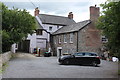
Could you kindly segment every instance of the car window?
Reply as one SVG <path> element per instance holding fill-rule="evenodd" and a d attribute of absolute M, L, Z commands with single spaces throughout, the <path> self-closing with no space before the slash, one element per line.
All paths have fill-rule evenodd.
<path fill-rule="evenodd" d="M 89 53 L 85 53 L 85 56 L 90 56 L 90 54 Z"/>
<path fill-rule="evenodd" d="M 97 54 L 91 53 L 90 56 L 97 56 Z"/>
<path fill-rule="evenodd" d="M 97 54 L 93 53 L 85 53 L 85 56 L 97 56 Z"/>
<path fill-rule="evenodd" d="M 84 56 L 86 54 L 84 53 L 75 53 L 75 56 Z"/>

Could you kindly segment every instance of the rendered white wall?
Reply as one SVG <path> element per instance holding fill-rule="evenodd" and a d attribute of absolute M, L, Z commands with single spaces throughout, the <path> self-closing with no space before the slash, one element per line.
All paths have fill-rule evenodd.
<path fill-rule="evenodd" d="M 42 35 L 37 35 L 36 38 L 44 38 L 48 39 L 48 35 L 50 35 L 45 31 L 44 30 Z"/>
<path fill-rule="evenodd" d="M 59 28 L 57 28 L 57 25 L 44 24 L 42 25 L 44 25 L 43 28 L 49 32 L 53 33 L 54 32 L 63 27 L 64 26 L 59 26 Z M 49 27 L 52 27 L 52 30 L 50 32 Z"/>
<path fill-rule="evenodd" d="M 36 33 L 35 33 L 31 35 L 29 34 L 27 38 L 29 41 L 30 39 L 30 50 L 29 50 L 32 54 L 35 47 L 36 49 Z"/>
<path fill-rule="evenodd" d="M 46 48 L 46 40 L 37 39 L 36 43 L 36 47 L 42 49 Z"/>
<path fill-rule="evenodd" d="M 13 44 L 12 44 L 11 48 L 11 52 L 14 53 L 16 53 L 16 51 L 18 48 L 17 44 L 15 43 Z M 16 46 L 17 46 L 17 47 L 16 48 Z"/>
<path fill-rule="evenodd" d="M 44 25 L 43 28 L 43 29 L 47 30 L 47 32 L 53 33 L 54 32 L 63 27 L 64 26 L 59 26 L 59 28 L 57 28 L 57 25 L 44 24 L 42 25 Z M 48 37 L 46 37 L 49 43 L 50 38 L 50 34 L 48 33 L 43 33 Z M 50 32 L 49 27 L 52 27 L 52 30 Z M 44 35 L 43 34 L 43 36 L 44 36 Z"/>
<path fill-rule="evenodd" d="M 35 33 L 31 35 L 29 34 L 27 38 L 27 40 L 30 40 L 30 51 L 29 49 L 30 53 L 33 53 L 34 48 L 46 48 L 46 40 L 42 40 L 45 39 L 47 39 L 49 42 L 49 37 L 48 39 L 49 35 L 47 32 L 43 31 L 43 35 L 36 35 L 36 33 Z"/>
<path fill-rule="evenodd" d="M 57 25 L 50 25 L 50 24 L 42 24 L 42 22 L 41 22 L 40 18 L 37 15 L 36 18 L 39 23 L 43 27 L 43 29 L 45 29 L 46 31 L 43 31 L 43 35 L 36 35 L 36 33 L 33 34 L 32 35 L 29 34 L 27 38 L 28 40 L 30 40 L 30 52 L 33 53 L 34 48 L 37 48 L 38 47 L 38 48 L 46 48 L 46 40 L 45 39 L 47 39 L 48 43 L 50 39 L 50 34 L 48 33 L 47 32 L 50 32 L 51 33 L 55 32 L 56 31 L 64 26 L 59 26 L 59 28 L 57 28 Z M 51 31 L 49 29 L 50 26 L 52 27 L 52 30 Z M 40 38 L 43 38 L 43 39 Z M 46 32 L 46 31 L 48 31 Z M 43 40 L 44 39 L 44 40 Z"/>

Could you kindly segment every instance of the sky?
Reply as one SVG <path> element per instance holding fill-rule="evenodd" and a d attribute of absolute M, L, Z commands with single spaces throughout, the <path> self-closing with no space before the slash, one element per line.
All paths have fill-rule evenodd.
<path fill-rule="evenodd" d="M 34 10 L 37 6 L 38 8 L 39 6 L 40 14 L 47 14 L 54 15 L 63 16 L 67 17 L 69 13 L 69 12 L 73 12 L 74 17 L 73 19 L 77 22 L 83 21 L 84 20 L 88 20 L 89 18 L 89 7 L 92 6 L 97 5 L 97 7 L 101 7 L 100 6 L 101 3 L 105 3 L 106 0 L 1 0 L 1 2 L 2 2 L 11 9 L 11 7 L 12 9 L 14 5 L 15 8 L 24 9 L 26 9 L 29 13 L 30 11 L 30 14 L 34 16 Z M 102 10 L 102 8 L 99 9 Z"/>

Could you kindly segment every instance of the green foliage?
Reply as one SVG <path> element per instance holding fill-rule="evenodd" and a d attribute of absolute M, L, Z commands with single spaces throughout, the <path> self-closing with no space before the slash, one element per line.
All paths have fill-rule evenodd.
<path fill-rule="evenodd" d="M 2 35 L 1 31 L 2 25 L 2 3 L 0 1 L 0 55 L 2 52 L 2 45 L 1 47 L 2 43 L 2 39 L 1 37 Z"/>
<path fill-rule="evenodd" d="M 2 64 L 2 69 L 0 71 L 2 73 L 5 71 L 8 66 L 8 62 Z"/>
<path fill-rule="evenodd" d="M 4 52 L 9 51 L 12 43 L 14 43 L 11 39 L 10 41 L 10 36 L 8 31 L 7 33 L 4 29 L 2 32 L 2 49 L 3 47 L 2 51 Z"/>
<path fill-rule="evenodd" d="M 2 34 L 3 34 L 2 37 L 3 38 L 2 41 L 2 49 L 3 51 L 7 51 L 5 47 L 9 48 L 10 50 L 10 45 L 13 45 L 11 44 L 16 43 L 22 40 L 24 38 L 22 37 L 27 37 L 28 34 L 32 34 L 33 32 L 36 28 L 35 18 L 28 13 L 30 12 L 28 12 L 24 9 L 25 10 L 14 9 L 16 8 L 11 9 L 7 9 L 9 8 L 7 7 L 3 4 L 2 5 L 2 31 L 3 29 Z"/>
<path fill-rule="evenodd" d="M 107 1 L 107 2 L 104 3 L 106 4 L 101 4 L 101 6 L 103 9 L 102 14 L 99 18 L 98 22 L 97 23 L 97 28 L 102 30 L 104 35 L 108 38 L 109 42 L 108 40 L 107 47 L 109 48 L 110 52 L 115 54 L 116 55 L 115 53 L 117 53 L 119 56 L 120 52 L 120 12 L 119 14 L 120 10 L 120 1 L 118 2 L 111 2 Z"/>

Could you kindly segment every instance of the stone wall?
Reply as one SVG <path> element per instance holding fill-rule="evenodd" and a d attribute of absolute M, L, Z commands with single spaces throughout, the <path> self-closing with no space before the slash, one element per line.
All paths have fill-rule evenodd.
<path fill-rule="evenodd" d="M 68 33 L 56 35 L 53 36 L 53 43 L 52 48 L 53 46 L 52 50 L 53 48 L 53 53 L 56 57 L 58 54 L 58 50 L 57 52 L 58 48 L 62 47 L 61 48 L 61 52 L 62 54 L 67 53 L 71 54 L 77 52 L 77 32 L 73 32 L 73 43 L 70 42 L 70 33 Z M 64 40 L 64 35 L 66 35 L 67 41 L 65 44 Z M 61 42 L 59 44 L 59 38 L 61 38 Z"/>
<path fill-rule="evenodd" d="M 84 51 L 91 52 L 95 52 L 99 54 L 100 56 L 101 52 L 100 50 L 101 46 L 101 38 L 99 37 L 101 37 L 99 33 L 100 33 L 95 27 L 94 25 L 90 24 L 83 29 L 79 31 L 79 37 L 78 41 L 79 39 L 78 43 L 79 47 L 78 45 L 78 50 L 79 52 Z"/>
<path fill-rule="evenodd" d="M 12 55 L 12 52 L 10 51 L 3 54 L 0 54 L 0 68 L 2 68 L 2 64 L 3 64 L 9 61 Z"/>

